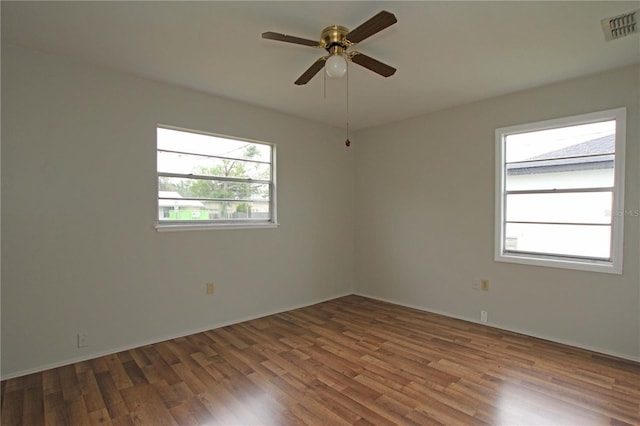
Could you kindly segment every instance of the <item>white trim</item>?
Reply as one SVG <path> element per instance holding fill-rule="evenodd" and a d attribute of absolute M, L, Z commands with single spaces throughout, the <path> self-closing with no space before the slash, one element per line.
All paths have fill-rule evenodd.
<path fill-rule="evenodd" d="M 522 124 L 495 129 L 495 202 L 494 225 L 494 261 L 521 264 L 615 274 L 622 274 L 623 264 L 624 212 L 624 204 L 626 121 L 626 107 L 531 123 Z M 505 253 L 503 244 L 504 222 L 504 196 L 505 192 L 504 147 L 506 136 L 526 132 L 531 132 L 569 126 L 599 122 L 606 120 L 615 120 L 616 124 L 614 176 L 614 203 L 612 215 L 611 262 L 607 262 L 585 259 L 572 259 L 561 256 L 509 253 Z"/>
<path fill-rule="evenodd" d="M 158 178 L 161 174 L 158 170 L 157 158 L 158 146 L 158 142 L 157 133 L 158 129 L 163 129 L 214 137 L 216 138 L 227 139 L 259 145 L 265 145 L 270 147 L 270 162 L 269 160 L 271 178 L 268 182 L 270 193 L 269 199 L 270 217 L 269 222 L 261 222 L 255 223 L 249 222 L 229 223 L 184 223 L 176 220 L 172 221 L 163 221 L 157 220 L 155 227 L 158 232 L 175 231 L 184 231 L 193 230 L 195 231 L 221 229 L 246 229 L 277 228 L 279 225 L 277 221 L 277 197 L 276 176 L 277 172 L 276 167 L 276 146 L 274 143 L 245 138 L 231 136 L 204 131 L 190 129 L 157 123 L 156 126 L 156 186 L 156 216 L 158 215 L 159 193 Z M 210 180 L 228 180 L 251 183 L 267 183 L 260 180 L 236 180 L 217 177 Z"/>
<path fill-rule="evenodd" d="M 635 356 L 616 352 L 605 349 L 582 344 L 576 342 L 542 334 L 534 333 L 530 331 L 511 327 L 498 323 L 490 323 L 492 324 L 483 323 L 478 319 L 461 316 L 442 311 L 428 309 L 424 307 L 412 304 L 403 303 L 398 301 L 375 296 L 360 292 L 353 293 L 360 296 L 418 310 L 460 320 L 477 324 L 486 327 L 498 329 L 548 341 L 565 345 L 572 347 L 631 361 L 640 362 L 640 356 Z"/>
<path fill-rule="evenodd" d="M 277 158 L 276 151 L 277 149 L 275 144 L 271 144 L 271 185 L 272 185 L 270 197 L 270 203 L 271 221 L 274 226 L 278 227 L 277 210 Z"/>
<path fill-rule="evenodd" d="M 311 306 L 329 301 L 335 299 L 351 295 L 353 293 L 344 293 L 315 301 L 310 303 L 304 303 L 291 306 L 281 310 L 277 310 L 269 311 L 259 314 L 214 324 L 187 331 L 167 335 L 159 338 L 142 341 L 132 344 L 71 358 L 61 361 L 11 373 L 4 376 L 0 377 L 1 381 L 15 378 L 31 374 L 80 362 L 91 360 L 96 358 L 143 347 L 149 345 L 183 337 L 232 325 L 294 310 Z"/>
<path fill-rule="evenodd" d="M 162 342 L 228 326 L 306 307 L 351 295 L 355 295 L 423 311 L 477 324 L 482 326 L 504 330 L 577 348 L 636 362 L 640 362 L 640 356 L 636 357 L 578 343 L 534 333 L 528 331 L 497 324 L 488 325 L 472 318 L 456 315 L 441 311 L 428 309 L 418 305 L 408 304 L 393 300 L 374 296 L 360 292 L 354 292 L 337 295 L 307 304 L 298 304 L 282 310 L 269 311 L 264 313 L 202 327 L 195 329 L 169 335 L 156 339 L 151 339 L 128 345 L 89 354 L 12 373 L 0 377 L 2 381 L 40 372 L 47 370 L 93 359 Z"/>
<path fill-rule="evenodd" d="M 506 253 L 499 256 L 496 254 L 495 261 L 500 262 L 511 263 L 546 267 L 557 268 L 615 274 L 622 274 L 621 269 L 617 269 L 613 262 L 589 260 L 582 261 L 578 259 L 574 259 L 550 256 L 521 254 L 515 253 Z"/>
<path fill-rule="evenodd" d="M 156 231 L 161 232 L 190 231 L 217 230 L 244 229 L 271 229 L 276 228 L 280 225 L 277 223 L 270 223 L 260 222 L 255 224 L 249 223 L 241 223 L 205 224 L 157 224 L 155 227 Z"/>

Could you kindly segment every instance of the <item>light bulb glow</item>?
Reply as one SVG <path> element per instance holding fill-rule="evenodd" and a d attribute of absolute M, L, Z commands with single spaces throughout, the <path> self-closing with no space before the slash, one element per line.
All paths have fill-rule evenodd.
<path fill-rule="evenodd" d="M 332 54 L 326 61 L 325 65 L 326 75 L 332 78 L 343 78 L 347 71 L 347 63 L 344 55 L 338 54 Z"/>

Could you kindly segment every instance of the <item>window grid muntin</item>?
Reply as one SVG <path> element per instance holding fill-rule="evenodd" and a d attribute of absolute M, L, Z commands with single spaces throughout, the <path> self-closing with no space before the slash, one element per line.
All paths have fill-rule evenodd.
<path fill-rule="evenodd" d="M 183 179 L 202 180 L 217 181 L 226 182 L 249 183 L 269 184 L 272 182 L 269 180 L 262 180 L 247 178 L 242 178 L 223 176 L 204 175 L 186 174 L 175 173 L 159 172 L 157 177 L 163 177 Z"/>

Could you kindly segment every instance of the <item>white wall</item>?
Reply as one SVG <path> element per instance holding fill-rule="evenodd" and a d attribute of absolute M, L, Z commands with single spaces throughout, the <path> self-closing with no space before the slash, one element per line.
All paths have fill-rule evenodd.
<path fill-rule="evenodd" d="M 493 259 L 494 128 L 622 106 L 628 106 L 626 209 L 639 210 L 639 68 L 632 68 L 518 93 L 357 133 L 349 150 L 342 145 L 343 131 L 244 104 L 15 47 L 2 46 L 2 378 L 200 330 L 351 293 L 355 281 L 358 293 L 476 321 L 482 308 L 489 311 L 489 324 L 640 360 L 639 216 L 628 216 L 625 226 L 625 268 L 622 276 L 496 263 Z M 157 233 L 154 229 L 156 215 L 155 125 L 159 123 L 277 143 L 278 153 L 278 214 L 281 225 L 278 229 Z M 490 292 L 471 290 L 472 279 L 489 278 Z M 76 348 L 76 332 L 89 332 L 89 348 Z M 217 293 L 206 297 L 204 283 L 214 280 Z"/>
<path fill-rule="evenodd" d="M 2 378 L 116 350 L 316 302 L 351 293 L 354 280 L 353 201 L 354 192 L 353 151 L 344 149 L 343 131 L 244 104 L 15 47 L 2 46 Z M 156 232 L 155 124 L 159 123 L 276 143 L 279 229 L 172 232 Z M 89 332 L 89 348 L 76 348 L 77 332 Z M 205 282 L 215 281 L 216 294 L 205 296 Z"/>
<path fill-rule="evenodd" d="M 626 210 L 639 211 L 639 118 L 640 68 L 629 67 L 616 71 L 517 93 L 397 123 L 358 132 L 356 145 L 356 272 L 358 293 L 453 316 L 478 321 L 482 310 L 487 310 L 491 325 L 640 360 L 639 216 L 628 216 L 625 223 L 624 272 L 622 276 L 501 263 L 493 261 L 494 179 L 494 128 L 626 106 L 628 114 L 626 165 Z M 479 278 L 490 279 L 490 291 L 472 290 L 472 281 Z"/>

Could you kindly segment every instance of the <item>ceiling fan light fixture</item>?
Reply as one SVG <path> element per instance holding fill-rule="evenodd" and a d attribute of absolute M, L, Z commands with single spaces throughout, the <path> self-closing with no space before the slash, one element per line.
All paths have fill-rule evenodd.
<path fill-rule="evenodd" d="M 342 54 L 337 53 L 332 55 L 326 60 L 325 67 L 326 75 L 331 78 L 341 78 L 345 76 L 347 71 L 347 62 L 345 56 Z"/>
<path fill-rule="evenodd" d="M 325 75 L 334 78 L 343 78 L 348 72 L 347 60 L 385 77 L 389 77 L 395 73 L 396 69 L 390 66 L 359 52 L 347 50 L 357 44 L 397 22 L 395 15 L 387 11 L 382 11 L 351 31 L 345 27 L 337 25 L 328 26 L 322 31 L 319 42 L 308 39 L 270 31 L 262 33 L 262 38 L 312 47 L 326 50 L 329 55 L 318 59 L 293 83 L 297 85 L 305 85 L 321 70 L 325 67 Z"/>

